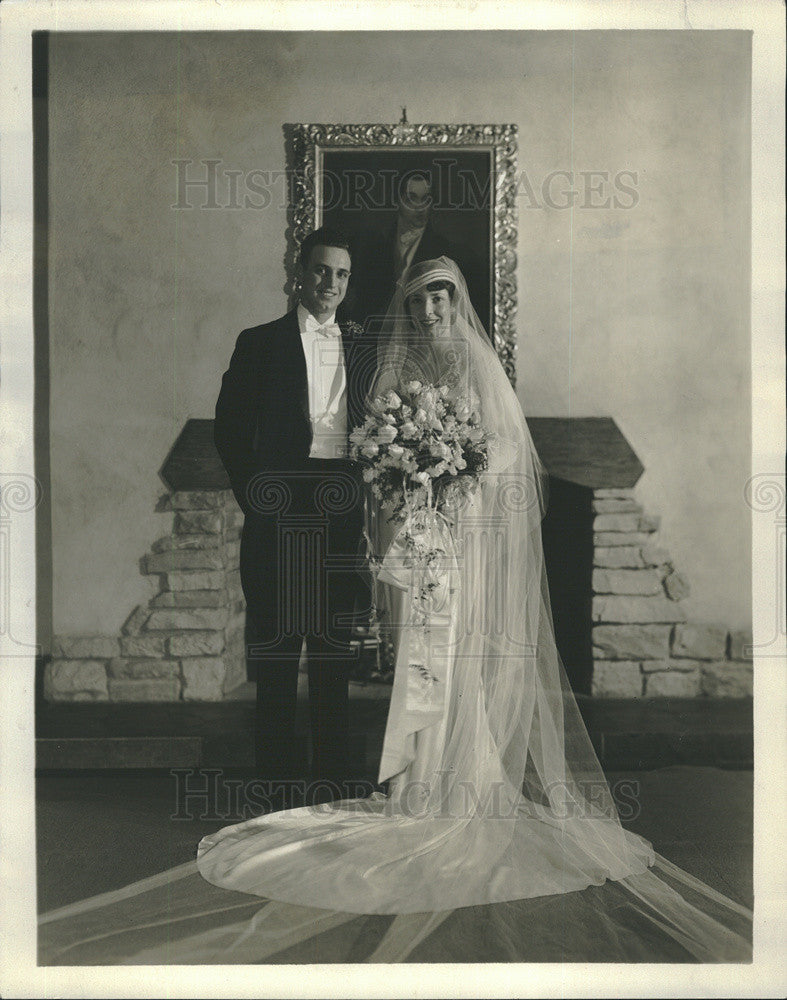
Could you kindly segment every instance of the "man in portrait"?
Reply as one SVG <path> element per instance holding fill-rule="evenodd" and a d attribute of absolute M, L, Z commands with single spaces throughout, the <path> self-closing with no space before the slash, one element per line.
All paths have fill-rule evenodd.
<path fill-rule="evenodd" d="M 397 281 L 412 264 L 444 255 L 456 260 L 462 267 L 462 261 L 457 259 L 468 255 L 435 224 L 431 183 L 427 172 L 409 171 L 398 180 L 396 220 L 370 225 L 359 234 L 355 247 L 356 266 L 353 273 L 352 294 L 348 305 L 354 319 L 365 328 L 384 316 L 393 295 Z"/>

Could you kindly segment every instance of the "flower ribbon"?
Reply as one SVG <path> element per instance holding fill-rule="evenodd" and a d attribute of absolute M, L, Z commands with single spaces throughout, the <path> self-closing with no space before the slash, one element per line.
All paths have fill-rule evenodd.
<path fill-rule="evenodd" d="M 459 578 L 457 556 L 450 524 L 440 512 L 427 508 L 409 514 L 392 541 L 380 564 L 376 578 L 407 593 L 405 620 L 397 624 L 400 633 L 393 683 L 406 683 L 406 711 L 441 716 L 445 707 L 451 660 L 451 627 L 456 615 L 459 593 Z"/>

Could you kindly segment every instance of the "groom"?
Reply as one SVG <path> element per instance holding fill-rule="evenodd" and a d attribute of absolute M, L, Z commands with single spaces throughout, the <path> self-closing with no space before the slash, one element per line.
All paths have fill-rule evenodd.
<path fill-rule="evenodd" d="M 240 574 L 247 605 L 247 657 L 257 678 L 256 763 L 258 777 L 272 781 L 299 778 L 293 760 L 299 658 L 304 640 L 307 651 L 313 778 L 336 787 L 348 776 L 348 672 L 353 659 L 350 644 L 351 620 L 356 597 L 361 594 L 358 557 L 363 527 L 362 493 L 358 465 L 347 458 L 347 435 L 360 420 L 364 394 L 358 325 L 336 320 L 336 312 L 346 295 L 351 268 L 350 244 L 342 233 L 323 227 L 306 236 L 299 251 L 299 305 L 283 317 L 240 333 L 216 405 L 214 441 L 245 519 L 241 543 Z"/>

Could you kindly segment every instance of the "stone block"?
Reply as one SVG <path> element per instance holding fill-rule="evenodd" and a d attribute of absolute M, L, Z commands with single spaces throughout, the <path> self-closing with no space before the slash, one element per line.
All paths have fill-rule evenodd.
<path fill-rule="evenodd" d="M 661 519 L 659 516 L 647 515 L 641 515 L 639 519 L 637 527 L 639 531 L 650 533 L 654 533 L 658 531 L 660 527 Z"/>
<path fill-rule="evenodd" d="M 240 530 L 244 524 L 245 516 L 233 498 L 231 505 L 227 504 L 224 511 L 224 521 L 225 529 L 230 530 Z"/>
<path fill-rule="evenodd" d="M 641 568 L 645 565 L 641 556 L 640 548 L 635 546 L 614 546 L 616 547 L 595 548 L 593 562 L 596 567 L 615 569 L 624 568 Z"/>
<path fill-rule="evenodd" d="M 144 561 L 146 574 L 164 573 L 183 570 L 224 570 L 224 564 L 221 549 L 192 549 L 172 550 L 165 552 L 148 554 Z"/>
<path fill-rule="evenodd" d="M 701 668 L 701 678 L 702 694 L 712 697 L 748 698 L 752 696 L 753 690 L 753 669 L 751 664 L 732 661 L 720 661 L 712 663 L 702 663 Z"/>
<path fill-rule="evenodd" d="M 623 698 L 635 698 L 642 696 L 643 681 L 639 663 L 624 661 L 607 661 L 602 660 L 594 662 L 591 690 L 594 697 Z"/>
<path fill-rule="evenodd" d="M 647 595 L 659 595 L 662 590 L 660 578 L 653 569 L 601 569 L 597 568 L 593 570 L 592 583 L 593 591 L 598 594 Z"/>
<path fill-rule="evenodd" d="M 608 514 L 600 514 L 596 515 L 593 521 L 593 530 L 597 532 L 638 532 L 639 528 L 640 516 L 635 513 L 612 513 Z"/>
<path fill-rule="evenodd" d="M 240 553 L 240 541 L 237 540 L 227 542 L 224 548 L 224 552 L 226 560 L 239 557 Z"/>
<path fill-rule="evenodd" d="M 643 660 L 641 663 L 641 667 L 644 673 L 648 673 L 656 671 L 665 671 L 672 668 L 672 664 L 667 660 Z M 689 664 L 689 661 L 682 661 L 688 664 L 687 669 L 694 669 L 695 664 Z"/>
<path fill-rule="evenodd" d="M 139 633 L 149 618 L 150 612 L 148 608 L 142 605 L 138 605 L 125 622 L 121 629 L 122 633 L 126 635 L 135 635 Z"/>
<path fill-rule="evenodd" d="M 223 660 L 219 658 L 201 657 L 197 658 L 184 659 L 181 664 L 183 673 L 183 700 L 218 701 L 223 699 L 226 669 Z"/>
<path fill-rule="evenodd" d="M 197 534 L 175 534 L 164 536 L 152 544 L 151 549 L 155 553 L 184 550 L 212 550 L 220 548 L 222 544 L 222 537 L 216 534 L 195 533 Z"/>
<path fill-rule="evenodd" d="M 225 628 L 229 615 L 228 608 L 195 608 L 189 609 L 179 608 L 177 609 L 160 609 L 153 611 L 146 625 L 146 631 L 177 631 L 183 629 L 208 630 L 215 630 Z"/>
<path fill-rule="evenodd" d="M 247 674 L 245 660 L 243 657 L 233 657 L 229 658 L 225 657 L 225 675 L 223 687 L 224 694 L 233 690 L 240 685 L 247 683 Z"/>
<path fill-rule="evenodd" d="M 223 590 L 195 590 L 189 591 L 163 592 L 155 596 L 151 602 L 151 606 L 155 608 L 214 608 L 227 606 L 231 601 L 227 591 Z"/>
<path fill-rule="evenodd" d="M 670 625 L 598 625 L 592 628 L 593 659 L 642 660 L 666 660 L 669 655 L 669 641 L 671 629 Z"/>
<path fill-rule="evenodd" d="M 54 659 L 90 660 L 108 659 L 119 654 L 119 642 L 117 638 L 108 635 L 92 634 L 54 636 L 52 654 Z"/>
<path fill-rule="evenodd" d="M 221 654 L 225 647 L 225 636 L 223 631 L 192 631 L 170 637 L 168 645 L 169 654 L 174 657 L 190 657 L 209 656 Z"/>
<path fill-rule="evenodd" d="M 238 657 L 245 660 L 245 635 L 243 631 L 237 631 L 226 636 L 226 647 L 224 653 L 225 659 L 229 658 Z"/>
<path fill-rule="evenodd" d="M 147 679 L 113 679 L 109 681 L 109 696 L 111 701 L 134 702 L 171 702 L 180 700 L 180 680 L 175 678 Z"/>
<path fill-rule="evenodd" d="M 223 588 L 225 577 L 224 572 L 207 570 L 202 572 L 170 572 L 165 575 L 165 589 L 171 591 L 217 590 Z"/>
<path fill-rule="evenodd" d="M 212 490 L 214 491 L 177 491 L 172 496 L 172 506 L 175 511 L 207 510 L 221 508 L 226 501 L 226 491 Z"/>
<path fill-rule="evenodd" d="M 165 645 L 166 637 L 152 634 L 142 634 L 138 636 L 125 636 L 120 639 L 120 652 L 123 657 L 139 657 L 148 658 L 163 657 L 165 652 Z"/>
<path fill-rule="evenodd" d="M 228 620 L 226 630 L 229 633 L 241 629 L 245 629 L 246 619 L 245 609 L 236 612 L 231 615 Z"/>
<path fill-rule="evenodd" d="M 656 597 L 604 595 L 593 597 L 592 616 L 593 622 L 626 623 L 662 623 L 685 621 L 685 613 L 679 605 L 663 596 Z"/>
<path fill-rule="evenodd" d="M 638 532 L 612 531 L 595 531 L 593 537 L 593 543 L 595 547 L 632 546 L 642 547 L 647 543 L 650 537 L 648 534 Z"/>
<path fill-rule="evenodd" d="M 225 530 L 224 537 L 224 541 L 230 541 L 239 540 L 241 537 L 242 531 L 241 527 L 234 528 Z"/>
<path fill-rule="evenodd" d="M 696 660 L 716 660 L 724 658 L 726 649 L 726 631 L 723 627 L 710 624 L 706 625 L 688 623 L 677 626 L 672 639 L 671 654 L 673 658 L 686 658 Z"/>
<path fill-rule="evenodd" d="M 204 533 L 218 535 L 222 533 L 223 519 L 221 512 L 213 511 L 178 511 L 175 517 L 175 534 L 184 534 Z"/>
<path fill-rule="evenodd" d="M 117 679 L 149 679 L 178 678 L 180 673 L 178 661 L 148 658 L 116 658 L 111 660 L 108 670 L 110 678 Z"/>
<path fill-rule="evenodd" d="M 671 558 L 668 550 L 651 543 L 648 543 L 641 547 L 640 551 L 643 562 L 649 566 L 659 566 L 671 564 Z"/>
<path fill-rule="evenodd" d="M 687 698 L 697 697 L 700 692 L 700 675 L 698 670 L 687 671 L 689 672 L 668 670 L 648 673 L 646 677 L 645 688 L 645 694 L 649 697 L 664 697 Z"/>
<path fill-rule="evenodd" d="M 601 498 L 592 500 L 592 511 L 597 514 L 618 513 L 643 513 L 643 508 L 632 498 Z"/>
<path fill-rule="evenodd" d="M 751 630 L 738 630 L 730 632 L 729 645 L 729 656 L 731 660 L 737 661 L 750 662 L 752 659 L 752 648 L 753 642 Z"/>
<path fill-rule="evenodd" d="M 673 570 L 665 575 L 663 579 L 664 590 L 669 598 L 674 601 L 679 601 L 688 598 L 690 594 L 690 585 L 688 579 L 682 574 Z"/>
<path fill-rule="evenodd" d="M 611 487 L 613 488 L 598 488 L 593 491 L 594 498 L 603 499 L 607 498 L 622 499 L 632 498 L 634 495 L 634 488 Z"/>
<path fill-rule="evenodd" d="M 82 660 L 54 660 L 46 665 L 44 676 L 44 698 L 53 701 L 91 701 L 108 700 L 107 670 L 103 661 L 84 659 Z"/>

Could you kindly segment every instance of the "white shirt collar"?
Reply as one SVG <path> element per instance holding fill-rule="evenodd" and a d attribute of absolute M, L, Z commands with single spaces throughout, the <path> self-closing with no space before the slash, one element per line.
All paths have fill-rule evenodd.
<path fill-rule="evenodd" d="M 336 325 L 336 316 L 335 311 L 328 319 L 323 322 L 318 321 L 308 309 L 300 303 L 297 304 L 297 313 L 301 334 L 309 328 L 333 325 Z"/>

